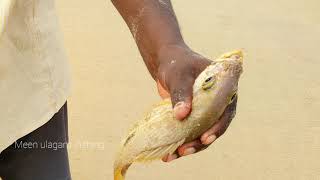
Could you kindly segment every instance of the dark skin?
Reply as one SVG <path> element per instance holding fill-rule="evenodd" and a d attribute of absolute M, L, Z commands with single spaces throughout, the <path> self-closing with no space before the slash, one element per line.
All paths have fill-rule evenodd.
<path fill-rule="evenodd" d="M 190 114 L 192 105 L 192 90 L 194 82 L 198 75 L 210 64 L 211 60 L 204 57 L 193 51 L 184 41 L 174 12 L 170 0 L 111 0 L 129 27 L 138 47 L 142 57 L 150 73 L 157 84 L 159 94 L 163 98 L 171 98 L 174 114 L 177 120 L 184 120 Z M 165 156 L 162 161 L 168 162 L 183 156 L 189 155 L 200 151 L 206 148 L 225 132 L 234 116 L 236 108 L 236 100 L 228 106 L 218 122 L 211 127 L 201 136 L 196 140 L 183 144 L 174 154 Z"/>

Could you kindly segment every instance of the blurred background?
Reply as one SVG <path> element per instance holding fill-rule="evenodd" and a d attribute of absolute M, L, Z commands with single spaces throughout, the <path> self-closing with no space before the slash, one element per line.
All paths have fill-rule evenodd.
<path fill-rule="evenodd" d="M 208 0 L 196 1 L 172 0 L 185 39 L 192 48 L 201 54 L 213 59 L 223 53 L 232 50 L 241 48 L 245 50 L 244 73 L 241 79 L 237 115 L 225 135 L 215 142 L 210 148 L 196 155 L 185 157 L 171 163 L 154 162 L 146 165 L 138 164 L 132 166 L 128 172 L 128 180 L 157 180 L 182 179 L 187 180 L 202 179 L 245 180 L 249 179 L 296 180 L 313 180 L 320 179 L 320 119 L 318 113 L 320 109 L 319 51 L 320 37 L 320 1 L 316 0 L 301 1 L 297 0 L 271 0 L 267 1 L 245 0 Z M 56 0 L 65 43 L 73 74 L 73 88 L 69 103 L 70 156 L 73 179 L 112 179 L 114 157 L 122 136 L 134 121 L 142 117 L 145 111 L 153 104 L 159 100 L 154 82 L 148 73 L 129 31 L 124 22 L 110 2 L 105 0 Z"/>

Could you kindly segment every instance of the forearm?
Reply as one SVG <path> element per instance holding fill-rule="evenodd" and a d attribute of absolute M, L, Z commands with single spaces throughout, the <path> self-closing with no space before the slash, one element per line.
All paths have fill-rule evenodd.
<path fill-rule="evenodd" d="M 164 48 L 168 46 L 173 46 L 177 45 L 181 46 L 185 46 L 182 36 L 180 32 L 179 26 L 172 7 L 170 0 L 111 0 L 129 27 L 147 67 L 152 76 L 156 79 L 156 73 L 159 66 L 160 60 L 158 57 L 159 52 Z"/>
<path fill-rule="evenodd" d="M 1 36 L 5 28 L 6 23 L 7 25 L 7 20 L 13 5 L 15 2 L 15 0 L 0 0 L 0 39 L 1 37 Z"/>

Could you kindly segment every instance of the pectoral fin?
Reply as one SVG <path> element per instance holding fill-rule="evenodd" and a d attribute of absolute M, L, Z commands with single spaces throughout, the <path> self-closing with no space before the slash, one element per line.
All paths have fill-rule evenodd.
<path fill-rule="evenodd" d="M 164 156 L 168 154 L 172 154 L 175 152 L 178 147 L 184 143 L 185 139 L 183 139 L 175 143 L 170 144 L 163 146 L 150 150 L 145 151 L 139 154 L 136 159 L 135 161 L 140 162 L 148 162 L 154 160 L 160 159 L 164 157 Z"/>

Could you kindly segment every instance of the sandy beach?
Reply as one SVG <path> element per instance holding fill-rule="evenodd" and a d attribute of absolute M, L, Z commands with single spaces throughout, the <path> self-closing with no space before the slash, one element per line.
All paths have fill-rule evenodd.
<path fill-rule="evenodd" d="M 237 115 L 225 135 L 215 142 L 210 148 L 196 155 L 185 157 L 171 163 L 154 162 L 150 164 L 135 164 L 128 172 L 127 180 L 193 180 L 197 179 L 212 180 L 313 180 L 320 179 L 320 124 L 318 112 L 320 108 L 320 81 L 318 77 L 320 65 L 319 53 L 320 33 L 320 2 L 316 0 L 303 1 L 293 0 L 272 1 L 238 0 L 216 1 L 209 0 L 197 1 L 175 0 L 173 4 L 185 39 L 194 50 L 212 59 L 227 51 L 242 48 L 245 52 L 244 73 L 241 79 Z M 122 136 L 133 122 L 141 117 L 150 106 L 159 100 L 155 84 L 144 64 L 128 29 L 120 16 L 110 2 L 105 0 L 57 0 L 57 6 L 66 49 L 72 69 L 73 81 L 73 89 L 69 101 L 70 159 L 73 179 L 78 180 L 98 179 L 113 179 L 113 161 Z"/>

